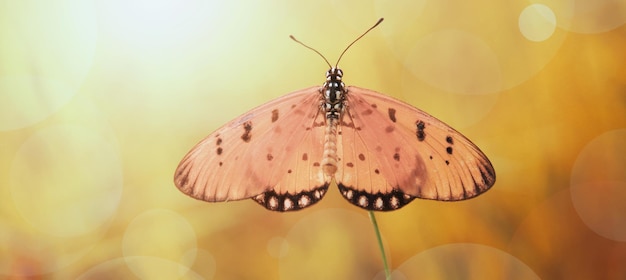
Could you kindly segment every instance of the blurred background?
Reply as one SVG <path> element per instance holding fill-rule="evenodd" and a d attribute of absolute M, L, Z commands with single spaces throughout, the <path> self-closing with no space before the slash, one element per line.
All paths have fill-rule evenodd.
<path fill-rule="evenodd" d="M 348 44 L 383 16 L 386 21 L 351 48 L 341 61 L 345 83 L 383 92 L 429 112 L 468 136 L 490 157 L 498 176 L 493 189 L 475 199 L 452 203 L 417 200 L 397 212 L 376 213 L 395 279 L 626 279 L 626 2 L 609 0 L 505 1 L 337 1 L 227 1 L 121 0 L 103 1 L 63 0 L 54 1 L 0 0 L 0 279 L 382 279 L 382 262 L 367 213 L 343 200 L 333 184 L 325 198 L 314 207 L 288 214 L 269 212 L 251 200 L 223 203 L 204 203 L 185 196 L 173 186 L 173 173 L 180 159 L 199 140 L 229 120 L 258 105 L 292 91 L 323 83 L 327 66 L 317 55 L 288 39 L 289 34 L 316 48 L 333 63 Z"/>

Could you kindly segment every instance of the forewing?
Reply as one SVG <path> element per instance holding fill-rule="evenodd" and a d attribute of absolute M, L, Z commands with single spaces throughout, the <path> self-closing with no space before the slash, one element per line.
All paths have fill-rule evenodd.
<path fill-rule="evenodd" d="M 370 210 L 395 210 L 407 204 L 415 197 L 429 199 L 448 201 L 468 199 L 486 191 L 495 183 L 495 172 L 489 160 L 472 142 L 451 127 L 424 112 L 405 103 L 373 91 L 356 87 L 348 87 L 346 108 L 342 121 L 338 152 L 341 158 L 336 176 L 337 183 L 343 196 L 355 205 Z"/>
<path fill-rule="evenodd" d="M 211 202 L 237 200 L 252 198 L 270 210 L 281 211 L 297 210 L 312 205 L 321 199 L 327 190 L 330 180 L 322 171 L 318 163 L 322 156 L 322 146 L 324 117 L 319 110 L 319 87 L 311 87 L 286 95 L 262 105 L 238 117 L 212 133 L 195 146 L 181 161 L 175 173 L 174 183 L 184 193 L 195 198 Z"/>

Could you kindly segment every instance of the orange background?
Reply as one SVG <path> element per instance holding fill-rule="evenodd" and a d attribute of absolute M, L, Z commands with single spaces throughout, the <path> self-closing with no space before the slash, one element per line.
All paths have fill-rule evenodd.
<path fill-rule="evenodd" d="M 172 185 L 173 172 L 182 156 L 198 141 L 225 122 L 266 101 L 298 89 L 322 84 L 327 66 L 317 55 L 287 39 L 291 33 L 334 61 L 348 43 L 383 16 L 386 21 L 351 48 L 341 61 L 345 82 L 388 94 L 431 113 L 467 135 L 489 156 L 498 174 L 494 188 L 475 199 L 453 203 L 417 200 L 398 211 L 376 214 L 395 279 L 624 279 L 626 275 L 626 26 L 626 4 L 622 1 L 406 1 L 155 1 L 0 1 L 0 278 L 14 279 L 373 279 L 382 279 L 382 264 L 367 213 L 346 202 L 332 186 L 325 198 L 315 206 L 291 214 L 269 212 L 251 201 L 208 204 L 186 197 Z"/>

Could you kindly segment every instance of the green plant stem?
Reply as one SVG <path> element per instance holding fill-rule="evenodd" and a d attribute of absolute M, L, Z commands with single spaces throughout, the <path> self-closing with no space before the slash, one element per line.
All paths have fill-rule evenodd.
<path fill-rule="evenodd" d="M 373 225 L 377 240 L 379 249 L 380 249 L 381 254 L 385 272 L 386 280 L 391 280 L 391 275 L 386 256 L 379 228 L 373 211 L 368 211 L 370 219 Z"/>

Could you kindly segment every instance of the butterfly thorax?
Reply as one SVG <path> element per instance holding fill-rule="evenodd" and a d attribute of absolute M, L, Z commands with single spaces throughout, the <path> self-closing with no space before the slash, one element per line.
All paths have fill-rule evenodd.
<path fill-rule="evenodd" d="M 345 85 L 342 81 L 342 77 L 343 73 L 341 69 L 333 67 L 326 74 L 326 80 L 322 87 L 323 98 L 322 109 L 324 110 L 327 120 L 332 119 L 338 120 L 343 112 L 343 108 L 346 90 L 345 89 Z"/>

